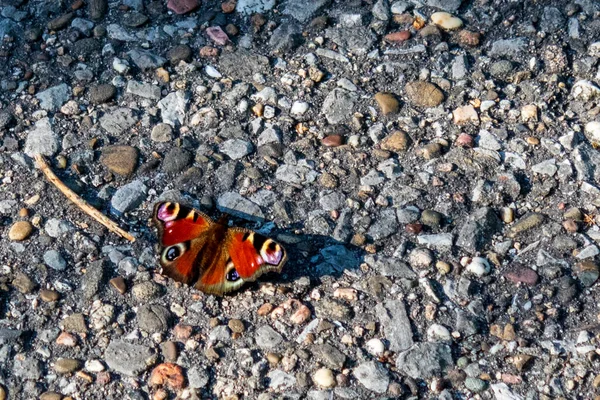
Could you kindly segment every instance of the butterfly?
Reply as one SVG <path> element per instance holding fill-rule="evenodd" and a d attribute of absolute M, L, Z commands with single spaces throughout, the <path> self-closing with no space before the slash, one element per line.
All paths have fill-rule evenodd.
<path fill-rule="evenodd" d="M 174 202 L 162 202 L 155 205 L 153 216 L 153 220 L 158 230 L 160 248 L 160 263 L 163 269 L 163 273 L 177 281 L 190 285 L 206 293 L 219 295 L 239 289 L 244 283 L 254 281 L 261 275 L 268 272 L 275 271 L 279 273 L 287 260 L 287 255 L 283 246 L 271 239 L 245 228 L 227 226 L 227 219 L 225 215 L 215 222 L 205 214 L 190 207 Z"/>

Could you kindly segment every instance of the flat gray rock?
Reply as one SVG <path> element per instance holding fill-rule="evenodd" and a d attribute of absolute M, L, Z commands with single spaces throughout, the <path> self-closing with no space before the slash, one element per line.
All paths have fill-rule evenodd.
<path fill-rule="evenodd" d="M 318 12 L 321 8 L 330 3 L 331 0 L 314 0 L 310 1 L 298 0 L 288 0 L 283 10 L 283 14 L 292 16 L 292 17 L 301 22 L 306 22 Z"/>
<path fill-rule="evenodd" d="M 163 66 L 168 61 L 163 57 L 159 56 L 151 52 L 146 50 L 134 49 L 127 53 L 131 59 L 134 64 L 143 71 L 151 70 L 156 69 Z"/>
<path fill-rule="evenodd" d="M 280 334 L 271 327 L 267 325 L 263 325 L 256 330 L 255 337 L 256 342 L 259 347 L 266 350 L 274 349 L 282 343 L 284 339 Z"/>
<path fill-rule="evenodd" d="M 417 343 L 411 348 L 399 354 L 397 358 L 396 365 L 399 371 L 415 379 L 429 379 L 435 376 L 443 376 L 443 374 L 454 366 L 451 349 L 449 345 L 438 343 Z"/>
<path fill-rule="evenodd" d="M 161 91 L 160 87 L 155 85 L 131 80 L 127 82 L 126 92 L 137 96 L 153 100 L 159 100 L 161 97 Z"/>
<path fill-rule="evenodd" d="M 66 83 L 62 83 L 62 84 L 49 88 L 35 95 L 40 102 L 40 107 L 45 110 L 54 112 L 59 110 L 61 106 L 65 104 L 69 100 L 71 93 L 71 89 Z"/>
<path fill-rule="evenodd" d="M 384 303 L 377 303 L 375 311 L 383 328 L 384 335 L 390 344 L 389 349 L 394 352 L 398 352 L 410 348 L 413 344 L 413 336 L 411 327 L 411 323 L 408 317 L 405 306 L 403 301 L 399 300 L 389 300 Z"/>
<path fill-rule="evenodd" d="M 184 91 L 177 91 L 169 94 L 158 103 L 158 106 L 161 111 L 162 122 L 173 126 L 183 125 L 186 115 L 187 105 L 189 100 Z"/>
<path fill-rule="evenodd" d="M 114 135 L 119 135 L 126 130 L 132 127 L 138 120 L 131 109 L 127 108 L 119 108 L 103 115 L 100 119 L 100 125 L 108 132 Z"/>
<path fill-rule="evenodd" d="M 219 150 L 223 153 L 230 157 L 231 159 L 236 160 L 240 159 L 250 154 L 254 151 L 254 147 L 252 143 L 248 141 L 240 139 L 229 139 L 224 142 L 219 146 Z"/>
<path fill-rule="evenodd" d="M 136 180 L 118 189 L 114 194 L 111 200 L 111 205 L 113 209 L 120 213 L 125 213 L 132 210 L 140 205 L 146 198 L 148 189 L 140 180 Z"/>
<path fill-rule="evenodd" d="M 338 124 L 346 120 L 353 114 L 355 105 L 357 98 L 356 94 L 340 88 L 335 88 L 326 97 L 323 103 L 322 112 L 330 124 Z"/>
<path fill-rule="evenodd" d="M 149 346 L 138 345 L 126 342 L 122 340 L 112 340 L 104 352 L 104 358 L 109 368 L 119 373 L 133 377 L 137 377 L 156 361 L 156 356 Z"/>
<path fill-rule="evenodd" d="M 24 152 L 29 156 L 33 158 L 37 154 L 48 156 L 53 156 L 59 151 L 59 140 L 52 127 L 51 120 L 48 118 L 43 118 L 36 122 L 34 127 L 27 136 Z"/>
<path fill-rule="evenodd" d="M 381 363 L 374 361 L 368 361 L 370 362 L 363 363 L 354 368 L 353 374 L 360 383 L 366 388 L 377 393 L 386 393 L 390 380 L 388 371 Z"/>
<path fill-rule="evenodd" d="M 243 14 L 250 15 L 257 13 L 262 13 L 271 10 L 275 5 L 275 0 L 238 0 L 236 6 L 236 11 Z"/>
<path fill-rule="evenodd" d="M 265 217 L 259 206 L 248 199 L 244 198 L 238 192 L 225 192 L 217 200 L 217 208 L 222 212 L 228 213 L 228 214 L 242 218 L 255 221 L 264 221 Z"/>

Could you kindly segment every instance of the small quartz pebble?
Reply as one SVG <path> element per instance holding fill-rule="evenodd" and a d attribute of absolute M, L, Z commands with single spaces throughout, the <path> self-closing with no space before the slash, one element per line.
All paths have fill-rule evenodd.
<path fill-rule="evenodd" d="M 321 368 L 316 371 L 313 376 L 313 380 L 316 385 L 322 388 L 326 389 L 334 387 L 336 383 L 333 373 L 330 369 L 326 368 Z"/>
<path fill-rule="evenodd" d="M 381 340 L 376 338 L 369 340 L 365 345 L 368 352 L 374 356 L 378 357 L 382 355 L 384 355 L 383 354 L 385 350 L 385 346 Z"/>
<path fill-rule="evenodd" d="M 490 273 L 491 269 L 489 262 L 485 258 L 479 257 L 474 257 L 471 261 L 466 267 L 467 271 L 477 276 L 482 276 L 486 275 Z"/>
<path fill-rule="evenodd" d="M 445 12 L 436 12 L 431 15 L 431 21 L 436 25 L 446 30 L 454 30 L 462 27 L 463 23 L 461 19 L 452 15 L 452 14 Z"/>
<path fill-rule="evenodd" d="M 10 228 L 8 236 L 11 241 L 23 241 L 29 237 L 33 229 L 33 227 L 31 223 L 27 221 L 18 221 Z"/>

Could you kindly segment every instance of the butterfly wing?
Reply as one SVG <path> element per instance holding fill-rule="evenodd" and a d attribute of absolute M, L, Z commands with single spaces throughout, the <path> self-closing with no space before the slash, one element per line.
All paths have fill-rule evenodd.
<path fill-rule="evenodd" d="M 280 244 L 271 239 L 250 230 L 239 228 L 229 228 L 226 233 L 224 244 L 221 248 L 219 256 L 215 258 L 215 263 L 206 269 L 195 286 L 199 289 L 208 293 L 222 294 L 236 290 L 246 282 L 253 282 L 262 274 L 273 271 L 280 272 L 287 259 L 286 251 Z"/>
<path fill-rule="evenodd" d="M 172 202 L 162 202 L 155 206 L 153 219 L 158 230 L 159 242 L 161 247 L 160 254 L 160 262 L 163 268 L 163 273 L 175 280 L 188 284 L 195 283 L 201 273 L 201 266 L 199 262 L 200 251 L 205 248 L 210 236 L 210 232 L 215 224 L 208 216 L 190 207 Z"/>

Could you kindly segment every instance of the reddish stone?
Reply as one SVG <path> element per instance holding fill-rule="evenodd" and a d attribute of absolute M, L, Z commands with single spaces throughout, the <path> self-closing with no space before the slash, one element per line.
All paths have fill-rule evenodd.
<path fill-rule="evenodd" d="M 185 14 L 192 11 L 196 9 L 200 4 L 198 0 L 169 0 L 167 7 L 171 10 L 177 14 Z"/>
<path fill-rule="evenodd" d="M 481 39 L 481 34 L 477 32 L 474 32 L 466 30 L 461 30 L 458 34 L 458 41 L 460 45 L 467 47 L 475 47 L 479 46 Z"/>
<path fill-rule="evenodd" d="M 80 9 L 84 4 L 83 0 L 77 0 L 71 4 L 71 9 L 75 11 L 76 10 Z"/>
<path fill-rule="evenodd" d="M 182 368 L 178 365 L 171 363 L 163 363 L 154 368 L 150 376 L 150 384 L 153 386 L 165 386 L 172 389 L 177 390 L 183 388 L 185 381 Z"/>
<path fill-rule="evenodd" d="M 414 234 L 417 234 L 421 232 L 423 227 L 423 225 L 419 223 L 409 223 L 411 224 L 407 224 L 405 227 L 406 232 Z"/>
<path fill-rule="evenodd" d="M 333 135 L 329 135 L 322 139 L 322 145 L 328 147 L 337 147 L 341 145 L 342 143 L 342 136 L 340 135 L 335 134 Z"/>
<path fill-rule="evenodd" d="M 173 333 L 176 339 L 181 341 L 189 339 L 191 335 L 193 330 L 192 326 L 179 324 L 174 327 Z"/>
<path fill-rule="evenodd" d="M 222 3 L 221 6 L 223 13 L 231 13 L 235 10 L 236 6 L 236 0 L 229 0 Z"/>
<path fill-rule="evenodd" d="M 508 384 L 518 384 L 522 383 L 522 379 L 521 377 L 517 375 L 507 374 L 502 374 L 502 378 L 501 376 L 502 381 Z"/>
<path fill-rule="evenodd" d="M 472 136 L 468 134 L 464 133 L 460 134 L 456 141 L 456 145 L 461 147 L 468 148 L 473 148 L 474 146 L 474 140 Z"/>
<path fill-rule="evenodd" d="M 227 44 L 229 42 L 229 38 L 225 32 L 218 26 L 212 26 L 214 27 L 210 27 L 206 28 L 206 33 L 209 37 L 215 44 L 223 46 Z"/>
<path fill-rule="evenodd" d="M 504 274 L 505 278 L 509 280 L 514 283 L 523 283 L 529 286 L 535 285 L 538 281 L 539 276 L 534 270 L 527 268 L 516 268 L 516 269 L 509 271 Z"/>
<path fill-rule="evenodd" d="M 384 36 L 384 40 L 390 43 L 400 43 L 410 39 L 411 36 L 411 32 L 407 30 L 402 30 L 404 31 L 395 32 L 388 34 Z"/>

